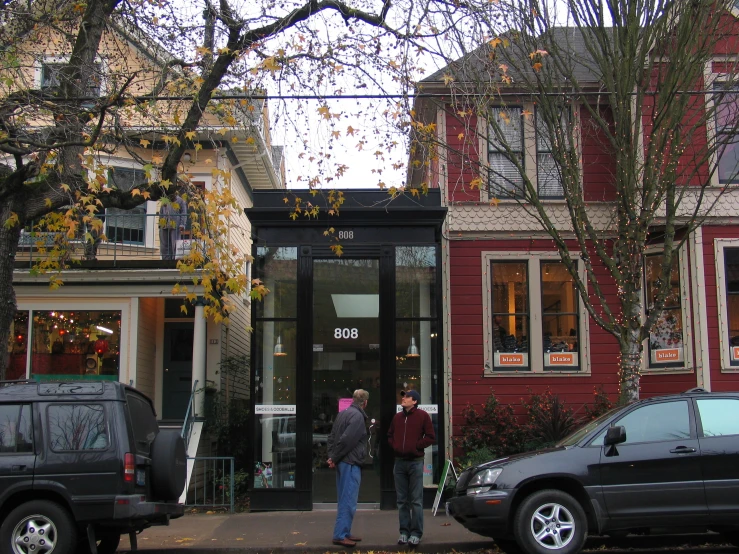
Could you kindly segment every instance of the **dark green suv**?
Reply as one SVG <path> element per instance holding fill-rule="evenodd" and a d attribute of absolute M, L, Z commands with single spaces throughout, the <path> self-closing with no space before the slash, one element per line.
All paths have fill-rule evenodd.
<path fill-rule="evenodd" d="M 0 551 L 16 554 L 68 554 L 73 552 L 106 554 L 115 552 L 122 534 L 130 534 L 135 549 L 136 533 L 153 525 L 167 525 L 169 520 L 183 515 L 183 506 L 177 503 L 186 478 L 186 456 L 183 440 L 176 431 L 159 429 L 151 400 L 135 389 L 118 382 L 53 382 L 13 381 L 0 384 Z"/>

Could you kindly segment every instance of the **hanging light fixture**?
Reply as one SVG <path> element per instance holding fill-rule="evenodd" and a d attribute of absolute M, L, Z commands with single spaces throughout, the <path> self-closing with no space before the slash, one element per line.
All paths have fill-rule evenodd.
<path fill-rule="evenodd" d="M 411 358 L 419 357 L 420 355 L 418 348 L 415 341 L 415 337 L 411 335 L 410 343 L 408 347 L 406 357 Z"/>
<path fill-rule="evenodd" d="M 275 345 L 273 355 L 276 356 L 287 356 L 287 353 L 284 351 L 283 346 L 281 340 L 281 336 L 278 335 L 277 341 Z"/>
<path fill-rule="evenodd" d="M 411 336 L 410 343 L 407 349 L 406 358 L 413 358 L 421 356 L 415 341 L 414 332 L 414 326 L 412 321 L 411 324 Z M 415 293 L 414 288 L 415 287 L 411 286 L 411 317 L 414 317 L 414 299 Z"/>

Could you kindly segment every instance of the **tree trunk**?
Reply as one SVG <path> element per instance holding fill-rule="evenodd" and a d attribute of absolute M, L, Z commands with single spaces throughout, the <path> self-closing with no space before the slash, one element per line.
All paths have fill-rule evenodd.
<path fill-rule="evenodd" d="M 625 335 L 624 340 L 619 341 L 621 353 L 619 384 L 620 388 L 619 395 L 619 405 L 626 405 L 639 399 L 640 381 L 642 363 L 643 345 L 640 339 L 640 329 L 627 329 Z"/>
<path fill-rule="evenodd" d="M 22 220 L 13 225 L 6 224 L 15 213 L 21 217 L 25 210 L 24 201 L 16 196 L 10 196 L 8 202 L 0 205 L 0 379 L 5 380 L 9 357 L 8 347 L 13 320 L 16 310 L 16 298 L 13 285 L 13 272 L 20 234 L 23 225 Z"/>

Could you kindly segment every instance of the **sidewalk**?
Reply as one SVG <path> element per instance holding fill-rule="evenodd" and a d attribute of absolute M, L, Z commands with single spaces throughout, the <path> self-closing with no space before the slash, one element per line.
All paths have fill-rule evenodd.
<path fill-rule="evenodd" d="M 391 510 L 377 510 L 357 511 L 351 533 L 364 539 L 354 548 L 344 548 L 332 544 L 332 532 L 336 513 L 333 509 L 301 512 L 266 512 L 231 514 L 188 514 L 171 522 L 170 527 L 152 527 L 138 536 L 138 549 L 147 553 L 178 554 L 186 552 L 193 554 L 249 554 L 264 553 L 297 554 L 307 552 L 397 552 L 410 550 L 396 544 L 398 533 L 397 511 Z M 479 550 L 498 552 L 492 540 L 470 532 L 440 510 L 435 518 L 428 509 L 425 513 L 424 537 L 416 552 L 435 553 L 469 552 Z M 591 537 L 585 545 L 588 550 L 608 548 L 614 552 L 637 549 L 645 550 L 663 547 L 676 547 L 724 544 L 717 534 L 693 534 L 675 537 L 651 536 L 632 536 L 617 540 L 600 537 Z M 118 552 L 130 552 L 130 545 L 127 537 L 123 537 Z M 732 552 L 736 549 L 726 546 L 711 549 Z"/>
<path fill-rule="evenodd" d="M 350 549 L 332 544 L 332 533 L 336 515 L 335 509 L 299 512 L 290 511 L 229 514 L 188 514 L 171 522 L 169 527 L 152 527 L 138 535 L 138 550 L 151 552 L 158 550 L 172 554 L 179 552 L 224 554 L 229 553 L 283 553 L 367 551 L 408 551 L 396 544 L 399 532 L 397 510 L 361 510 L 356 513 L 352 530 L 353 534 L 363 538 L 356 548 Z M 468 531 L 440 509 L 435 518 L 430 510 L 425 511 L 424 537 L 416 552 L 438 552 L 465 551 L 494 548 L 491 540 Z M 127 537 L 122 537 L 119 552 L 129 552 L 130 545 Z"/>

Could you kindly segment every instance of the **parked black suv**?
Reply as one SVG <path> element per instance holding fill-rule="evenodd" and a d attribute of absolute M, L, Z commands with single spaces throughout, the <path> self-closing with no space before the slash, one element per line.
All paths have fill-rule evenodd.
<path fill-rule="evenodd" d="M 657 528 L 682 532 L 712 530 L 725 533 L 730 542 L 739 545 L 739 393 L 710 393 L 699 388 L 682 394 L 647 399 L 612 411 L 585 425 L 552 448 L 498 459 L 466 470 L 459 476 L 454 496 L 447 504 L 447 511 L 468 530 L 493 538 L 500 547 L 510 553 L 521 550 L 529 554 L 574 554 L 581 549 L 588 533 L 616 535 Z"/>
<path fill-rule="evenodd" d="M 186 461 L 184 444 L 178 432 L 159 429 L 151 400 L 133 388 L 117 382 L 52 382 L 16 381 L 0 383 L 0 548 L 0 552 L 18 554 L 61 554 L 93 552 L 108 554 L 116 551 L 122 533 L 134 534 L 152 525 L 169 524 L 169 519 L 183 516 L 183 506 L 177 503 L 185 484 Z"/>

